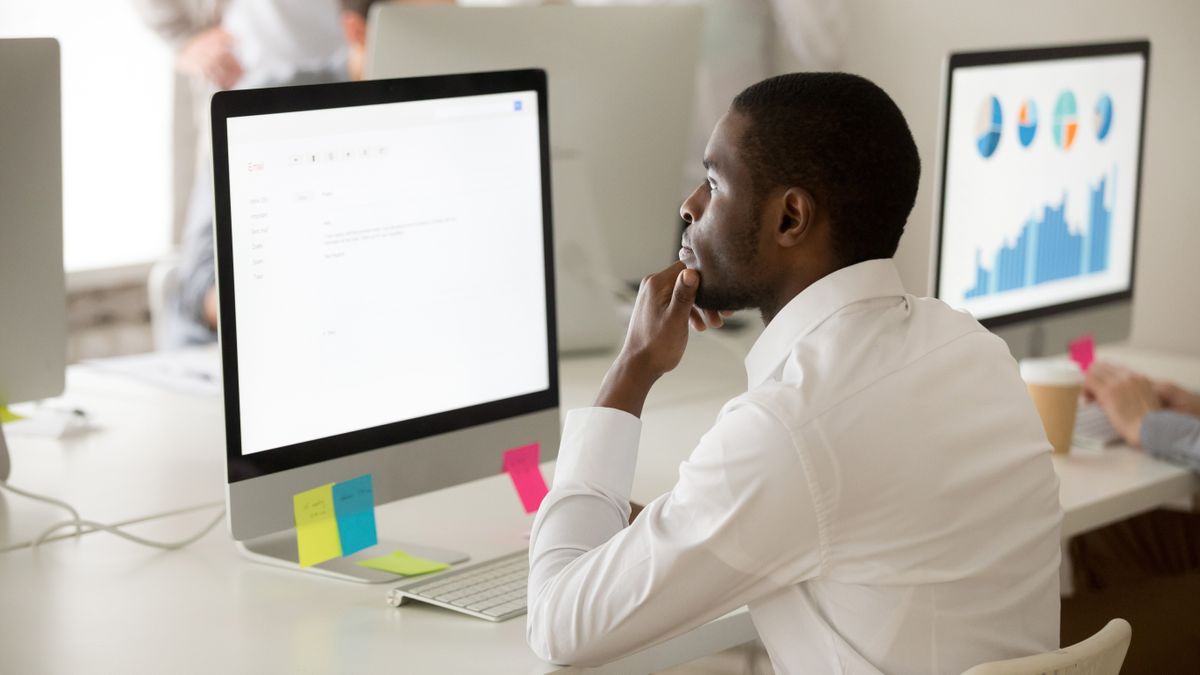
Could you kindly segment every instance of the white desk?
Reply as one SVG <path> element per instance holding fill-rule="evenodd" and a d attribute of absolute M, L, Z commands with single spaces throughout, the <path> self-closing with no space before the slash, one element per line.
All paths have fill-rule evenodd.
<path fill-rule="evenodd" d="M 523 619 L 494 625 L 418 604 L 396 610 L 383 604 L 384 587 L 356 585 L 251 563 L 238 556 L 224 529 L 219 529 L 184 551 L 162 554 L 103 534 L 47 544 L 35 554 L 26 548 L 0 554 L 0 601 L 5 617 L 0 635 L 0 672 L 369 672 L 542 673 L 557 669 L 536 659 L 525 645 Z M 219 400 L 169 392 L 81 367 L 69 371 L 67 402 L 87 409 L 104 430 L 65 442 L 11 438 L 15 485 L 67 499 L 91 519 L 122 520 L 224 498 L 224 447 Z M 677 468 L 726 399 L 744 389 L 744 372 L 736 353 L 711 340 L 695 338 L 682 367 L 657 386 L 647 407 L 633 498 L 646 502 L 673 486 Z M 506 477 L 499 476 L 379 508 L 380 535 L 466 549 L 478 559 L 520 548 L 532 519 L 522 511 Z M 1055 459 L 1062 480 L 1067 536 L 1194 493 L 1199 486 L 1193 474 L 1125 449 Z M 614 673 L 656 670 L 739 644 L 755 637 L 744 610 L 602 669 Z M 0 547 L 30 538 L 62 513 L 6 493 L 0 499 Z M 589 404 L 610 358 L 601 356 L 566 361 L 561 370 L 563 408 Z M 1200 386 L 1200 362 L 1127 350 L 1105 356 Z M 215 514 L 209 510 L 138 525 L 139 534 L 174 539 L 197 530 Z"/>

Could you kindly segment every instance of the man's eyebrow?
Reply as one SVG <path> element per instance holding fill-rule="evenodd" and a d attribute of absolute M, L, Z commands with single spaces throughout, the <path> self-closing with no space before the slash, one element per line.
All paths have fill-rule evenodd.
<path fill-rule="evenodd" d="M 702 163 L 706 170 L 715 170 L 717 167 L 717 163 L 713 160 L 709 158 L 704 158 Z"/>

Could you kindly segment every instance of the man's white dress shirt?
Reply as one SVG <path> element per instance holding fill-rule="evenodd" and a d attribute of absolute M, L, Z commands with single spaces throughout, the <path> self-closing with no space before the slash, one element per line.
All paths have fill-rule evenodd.
<path fill-rule="evenodd" d="M 631 653 L 746 605 L 778 673 L 959 673 L 977 663 L 1051 650 L 1058 646 L 1061 507 L 1050 447 L 1006 345 L 969 316 L 932 299 L 906 295 L 892 260 L 872 260 L 832 273 L 796 296 L 769 324 L 746 358 L 748 392 L 729 401 L 680 470 L 678 483 L 626 526 L 641 420 L 620 410 L 595 408 L 571 411 L 566 420 L 552 489 L 537 514 L 530 540 L 528 641 L 539 657 L 559 663 L 598 664 Z"/>

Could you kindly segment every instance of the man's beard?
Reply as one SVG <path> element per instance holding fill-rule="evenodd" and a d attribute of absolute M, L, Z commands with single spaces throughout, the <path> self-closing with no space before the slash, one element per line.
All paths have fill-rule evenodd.
<path fill-rule="evenodd" d="M 719 256 L 707 273 L 702 273 L 695 301 L 696 307 L 709 310 L 738 310 L 760 307 L 769 293 L 760 279 L 750 278 L 756 269 L 759 225 L 755 216 L 760 212 L 761 202 L 756 202 L 743 217 L 745 227 L 741 237 L 736 237 L 728 255 Z"/>
<path fill-rule="evenodd" d="M 701 280 L 695 299 L 695 305 L 702 309 L 718 311 L 723 310 L 738 310 L 760 307 L 765 294 L 764 290 L 754 281 L 742 278 L 731 280 L 720 279 L 711 280 L 701 274 Z"/>

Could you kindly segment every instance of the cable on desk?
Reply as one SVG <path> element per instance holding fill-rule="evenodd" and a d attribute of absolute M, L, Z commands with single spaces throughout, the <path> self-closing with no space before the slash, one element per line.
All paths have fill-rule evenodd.
<path fill-rule="evenodd" d="M 125 532 L 118 527 L 103 524 L 88 520 L 68 520 L 57 523 L 46 529 L 32 544 L 32 549 L 36 550 L 51 534 L 58 530 L 78 523 L 92 528 L 96 530 L 104 531 L 114 535 L 145 546 L 167 550 L 176 550 L 187 546 L 199 540 L 221 522 L 225 515 L 225 510 L 223 507 L 220 512 L 209 524 L 193 536 L 174 542 L 159 542 Z"/>
<path fill-rule="evenodd" d="M 5 551 L 28 545 L 35 550 L 56 532 L 67 527 L 75 526 L 75 536 L 94 531 L 105 531 L 130 541 L 150 547 L 171 550 L 182 548 L 200 539 L 215 527 L 224 517 L 226 512 L 222 501 L 155 514 L 141 518 L 112 525 L 105 524 L 81 518 L 77 510 L 67 503 L 53 498 L 35 494 L 13 486 L 0 480 L 0 487 L 21 496 L 59 506 L 71 513 L 73 518 L 56 523 L 41 533 L 36 539 L 3 549 Z M 125 532 L 120 527 L 154 519 L 176 515 L 218 505 L 222 507 L 215 519 L 195 535 L 177 542 L 158 542 Z"/>
<path fill-rule="evenodd" d="M 78 536 L 83 533 L 80 524 L 80 516 L 76 509 L 75 509 L 67 503 L 54 498 L 43 496 L 28 492 L 10 485 L 4 481 L 0 481 L 0 486 L 18 495 L 31 499 L 48 503 L 63 508 L 72 514 L 73 522 L 76 526 L 75 536 Z"/>

